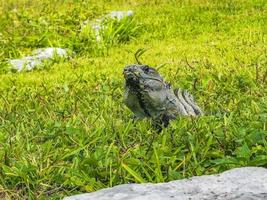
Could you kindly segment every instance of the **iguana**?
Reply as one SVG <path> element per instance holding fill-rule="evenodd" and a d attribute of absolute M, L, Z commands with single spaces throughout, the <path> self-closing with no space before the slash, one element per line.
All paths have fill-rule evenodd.
<path fill-rule="evenodd" d="M 142 119 L 143 118 L 152 118 L 158 128 L 158 125 L 168 126 L 170 120 L 176 119 L 178 115 L 179 116 L 193 116 L 202 115 L 203 113 L 199 107 L 195 102 L 193 98 L 188 92 L 184 90 L 178 89 L 173 90 L 170 84 L 164 81 L 162 77 L 157 71 L 157 70 L 147 65 L 129 65 L 124 68 L 123 72 L 125 80 L 125 91 L 124 98 L 126 106 L 134 113 L 135 117 Z"/>

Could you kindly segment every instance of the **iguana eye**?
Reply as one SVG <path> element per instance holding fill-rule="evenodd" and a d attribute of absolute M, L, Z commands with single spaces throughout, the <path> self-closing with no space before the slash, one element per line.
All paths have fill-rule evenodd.
<path fill-rule="evenodd" d="M 144 72 L 147 73 L 149 72 L 149 67 L 148 66 L 144 66 L 143 69 Z"/>

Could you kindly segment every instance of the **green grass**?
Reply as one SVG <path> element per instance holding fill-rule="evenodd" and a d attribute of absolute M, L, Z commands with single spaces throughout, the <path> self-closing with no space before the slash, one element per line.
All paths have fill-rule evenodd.
<path fill-rule="evenodd" d="M 198 175 L 218 173 L 235 167 L 252 166 L 260 166 L 267 167 L 267 102 L 267 4 L 265 0 L 232 0 L 152 1 L 140 0 L 132 1 L 108 0 L 94 1 L 60 0 L 55 3 L 51 0 L 34 1 L 22 0 L 0 1 L 0 72 L 0 198 L 27 199 L 59 199 L 65 196 L 85 192 L 89 192 L 119 184 L 135 182 L 164 182 Z M 133 122 L 131 113 L 123 103 L 123 81 L 122 70 L 126 64 L 135 63 L 134 54 L 140 48 L 148 49 L 140 58 L 141 62 L 154 66 L 167 63 L 159 72 L 174 86 L 189 89 L 205 112 L 205 116 L 198 118 L 181 118 L 173 121 L 169 127 L 159 134 L 154 131 L 149 120 Z M 46 67 L 29 72 L 15 73 L 9 70 L 5 61 L 27 55 L 34 49 L 49 46 L 67 48 L 75 52 L 71 60 L 62 60 L 47 63 Z M 80 30 L 81 25 L 87 18 L 94 20 L 113 10 L 126 10 L 131 9 L 135 11 L 135 16 L 130 22 L 126 20 L 120 23 L 108 22 L 108 29 L 102 33 L 104 39 L 99 45 L 95 40 L 90 29 Z"/>

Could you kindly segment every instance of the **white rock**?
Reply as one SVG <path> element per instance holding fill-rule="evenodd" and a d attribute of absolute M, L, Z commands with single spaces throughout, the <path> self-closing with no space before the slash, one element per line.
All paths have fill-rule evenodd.
<path fill-rule="evenodd" d="M 234 200 L 267 200 L 267 169 L 258 167 L 245 167 L 243 168 L 236 168 L 217 175 L 202 176 L 165 183 L 153 184 L 149 183 L 145 184 L 127 184 L 116 186 L 112 188 L 100 190 L 96 192 L 67 197 L 63 200 L 190 200 Z"/>
<path fill-rule="evenodd" d="M 56 48 L 50 47 L 48 48 L 42 49 L 38 49 L 33 52 L 36 56 L 37 57 L 43 59 L 49 58 L 53 58 L 55 55 L 61 57 L 67 57 L 68 55 L 67 51 L 66 50 L 61 48 Z"/>
<path fill-rule="evenodd" d="M 56 56 L 61 57 L 67 57 L 68 55 L 68 54 L 67 50 L 61 48 L 57 48 L 49 47 L 50 48 L 38 49 L 34 51 L 32 56 L 27 56 L 20 59 L 15 59 L 9 60 L 9 62 L 12 67 L 13 68 L 20 72 L 21 71 L 24 69 L 27 70 L 31 70 L 35 67 L 41 64 L 42 64 L 43 61 L 47 60 L 51 60 L 55 58 Z"/>
<path fill-rule="evenodd" d="M 12 68 L 13 68 L 20 72 L 21 71 L 24 69 L 26 70 L 30 70 L 34 68 L 36 66 L 41 64 L 42 63 L 40 59 L 39 61 L 36 57 L 29 56 L 19 59 L 13 59 L 8 62 L 11 64 Z"/>
<path fill-rule="evenodd" d="M 81 26 L 82 31 L 88 24 L 90 24 L 92 29 L 95 31 L 96 41 L 101 41 L 100 30 L 103 30 L 105 28 L 103 24 L 104 20 L 111 18 L 111 19 L 115 19 L 119 21 L 123 19 L 123 18 L 130 17 L 134 15 L 134 11 L 130 10 L 126 11 L 111 11 L 110 13 L 99 19 L 97 19 L 94 21 L 90 23 L 90 21 L 88 20 L 84 21 Z"/>
<path fill-rule="evenodd" d="M 110 17 L 114 19 L 121 20 L 126 17 L 130 17 L 133 16 L 134 12 L 131 10 L 127 10 L 129 11 L 113 11 L 108 14 L 107 17 Z"/>

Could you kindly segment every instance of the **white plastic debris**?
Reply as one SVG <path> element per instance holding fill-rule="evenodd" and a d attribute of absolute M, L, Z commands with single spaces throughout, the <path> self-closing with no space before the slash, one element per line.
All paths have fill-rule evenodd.
<path fill-rule="evenodd" d="M 82 23 L 82 29 L 86 27 L 89 24 L 91 24 L 92 29 L 95 31 L 96 40 L 99 41 L 101 40 L 100 31 L 101 30 L 104 28 L 103 23 L 103 21 L 109 18 L 118 20 L 119 21 L 127 17 L 132 17 L 134 15 L 134 11 L 130 10 L 126 11 L 111 11 L 110 13 L 99 19 L 97 19 L 93 22 L 89 23 L 91 21 L 87 20 Z"/>
<path fill-rule="evenodd" d="M 67 50 L 61 48 L 57 48 L 49 47 L 50 48 L 38 49 L 34 51 L 32 56 L 27 56 L 20 59 L 15 59 L 9 60 L 10 65 L 15 69 L 20 72 L 20 71 L 24 70 L 24 69 L 28 71 L 31 70 L 38 65 L 42 64 L 43 61 L 48 60 L 52 60 L 56 57 L 67 57 L 68 55 L 68 54 Z"/>

